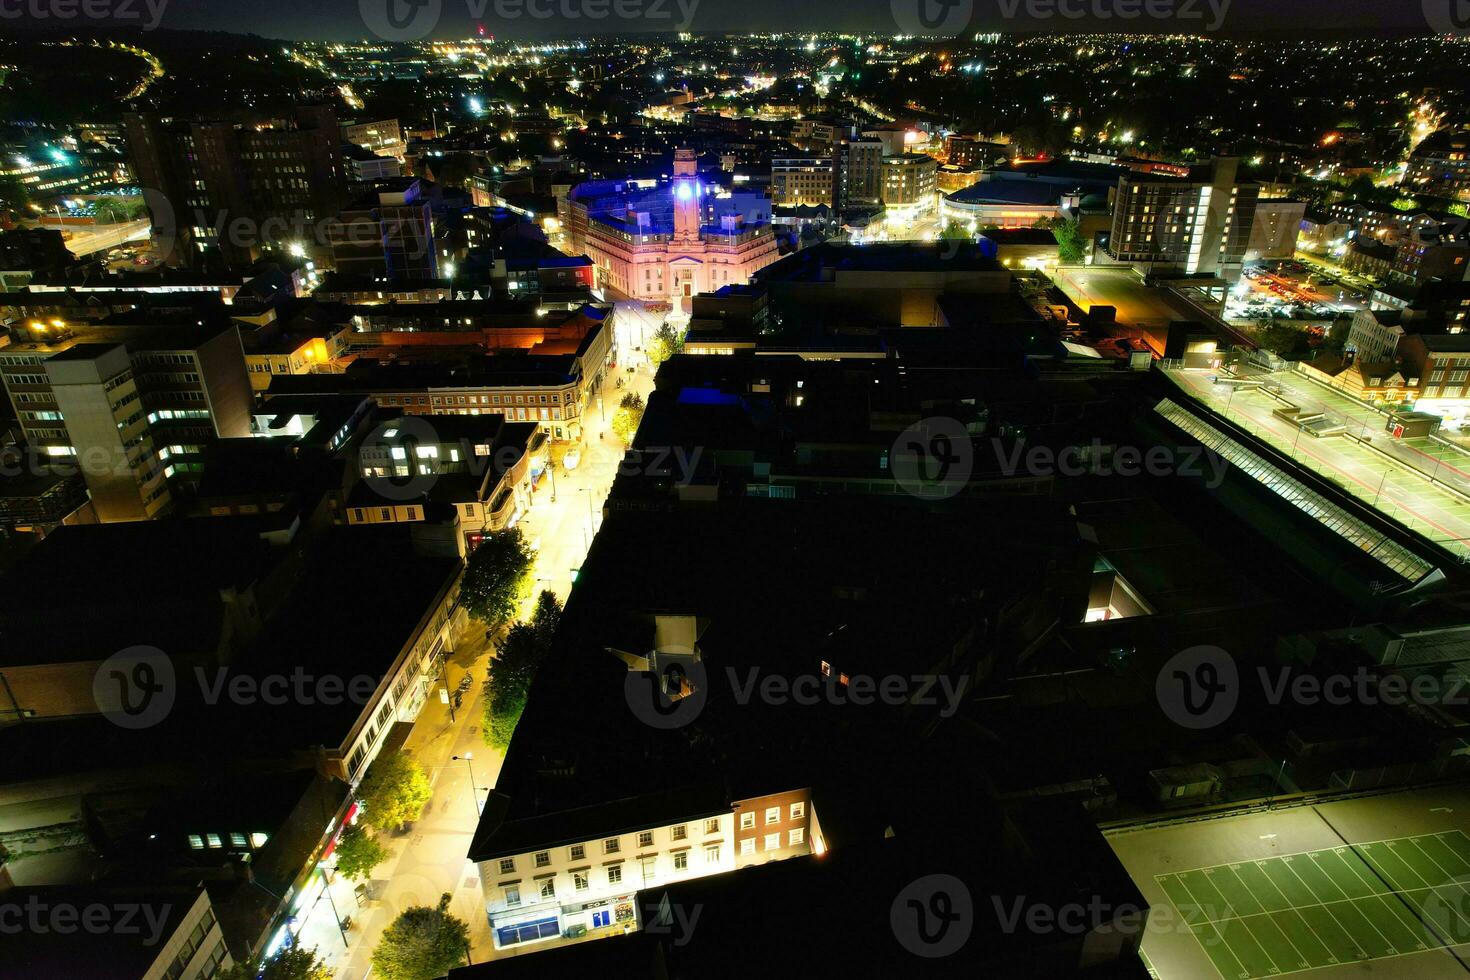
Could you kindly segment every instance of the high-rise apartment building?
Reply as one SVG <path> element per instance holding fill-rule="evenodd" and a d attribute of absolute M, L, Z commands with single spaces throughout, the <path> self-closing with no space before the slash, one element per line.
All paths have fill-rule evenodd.
<path fill-rule="evenodd" d="M 834 168 L 831 158 L 777 158 L 772 161 L 770 190 L 772 205 L 778 207 L 790 207 L 828 204 L 832 201 L 834 177 Z"/>
<path fill-rule="evenodd" d="M 14 343 L 0 350 L 0 375 L 28 445 L 40 455 L 74 464 L 83 474 L 98 520 L 105 522 L 149 519 L 166 509 L 171 501 L 170 484 L 187 481 L 199 471 L 204 445 L 216 437 L 244 437 L 250 435 L 251 397 L 237 327 L 227 322 L 215 325 L 70 327 L 36 323 L 12 329 Z"/>
<path fill-rule="evenodd" d="M 1120 177 L 1112 227 L 1106 246 L 1107 253 L 1120 262 L 1136 264 L 1149 273 L 1212 274 L 1229 281 L 1239 278 L 1256 213 L 1259 186 L 1237 180 L 1238 159 L 1219 158 L 1194 170 L 1187 179 L 1158 174 L 1132 175 Z"/>
<path fill-rule="evenodd" d="M 881 141 L 856 138 L 844 138 L 833 145 L 833 188 L 832 203 L 835 208 L 881 204 L 883 195 L 882 168 L 885 146 Z"/>
<path fill-rule="evenodd" d="M 1430 136 L 1416 147 L 1408 163 L 1400 186 L 1408 193 L 1421 194 L 1470 202 L 1470 130 L 1443 130 Z"/>
<path fill-rule="evenodd" d="M 331 106 L 300 106 L 291 120 L 250 127 L 230 122 L 164 120 L 152 114 L 128 113 L 125 120 L 131 166 L 138 183 L 148 197 L 156 237 L 171 240 L 170 265 L 192 265 L 203 252 L 215 249 L 228 265 L 249 265 L 269 246 L 325 247 L 324 221 L 337 213 L 344 203 L 346 172 L 335 113 Z"/>
<path fill-rule="evenodd" d="M 890 215 L 910 216 L 933 210 L 937 201 L 937 161 L 924 154 L 902 154 L 883 158 L 882 164 L 882 201 Z"/>
<path fill-rule="evenodd" d="M 341 213 L 327 225 L 327 237 L 330 242 L 336 270 L 343 275 L 389 276 L 396 280 L 433 280 L 439 276 L 434 237 L 434 226 L 429 195 L 423 182 L 415 180 L 400 189 L 375 191 Z"/>

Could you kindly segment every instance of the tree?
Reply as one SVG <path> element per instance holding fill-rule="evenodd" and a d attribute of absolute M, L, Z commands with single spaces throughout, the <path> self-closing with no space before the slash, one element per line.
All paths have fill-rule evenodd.
<path fill-rule="evenodd" d="M 461 587 L 460 600 L 468 612 L 492 630 L 497 630 L 515 617 L 520 601 L 528 591 L 534 554 L 518 527 L 489 533 L 469 556 Z"/>
<path fill-rule="evenodd" d="M 1052 232 L 1058 246 L 1059 261 L 1063 264 L 1081 264 L 1086 258 L 1086 242 L 1080 231 L 1080 220 L 1057 217 L 1044 223 Z"/>
<path fill-rule="evenodd" d="M 655 330 L 648 344 L 647 353 L 650 363 L 656 367 L 674 355 L 682 352 L 684 344 L 683 337 L 666 321 Z"/>
<path fill-rule="evenodd" d="M 259 974 L 242 963 L 238 963 L 217 975 L 217 980 L 254 980 L 258 975 L 264 980 L 332 980 L 333 971 L 318 958 L 315 948 L 309 949 L 299 946 L 291 946 L 283 949 L 272 958 L 264 963 Z"/>
<path fill-rule="evenodd" d="M 362 880 L 367 878 L 375 867 L 388 858 L 388 851 L 372 833 L 363 824 L 351 824 L 345 828 L 339 838 L 335 851 L 337 870 L 350 880 Z"/>
<path fill-rule="evenodd" d="M 638 429 L 644 410 L 644 403 L 639 395 L 630 392 L 624 395 L 612 419 L 611 426 L 616 436 L 626 445 L 631 443 Z"/>
<path fill-rule="evenodd" d="M 972 241 L 975 237 L 968 227 L 952 219 L 941 232 L 939 237 L 943 240 Z"/>
<path fill-rule="evenodd" d="M 418 818 L 433 794 L 426 773 L 406 752 L 399 750 L 382 754 L 372 763 L 358 788 L 358 797 L 363 805 L 364 817 L 371 826 L 380 831 L 393 831 Z"/>
<path fill-rule="evenodd" d="M 487 682 L 484 709 L 484 730 L 487 743 L 503 750 L 507 746 L 526 703 L 530 687 L 542 663 L 549 654 L 561 616 L 562 608 L 553 591 L 542 591 L 530 624 L 518 623 L 512 626 L 500 645 Z"/>
<path fill-rule="evenodd" d="M 466 964 L 470 931 L 465 923 L 448 912 L 450 894 L 442 894 L 437 907 L 414 906 L 407 909 L 385 930 L 371 957 L 374 971 L 385 980 L 432 980 L 446 975 L 450 969 Z"/>

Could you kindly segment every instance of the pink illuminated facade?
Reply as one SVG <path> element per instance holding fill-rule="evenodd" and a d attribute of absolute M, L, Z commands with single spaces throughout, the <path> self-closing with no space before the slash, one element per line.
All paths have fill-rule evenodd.
<path fill-rule="evenodd" d="M 777 260 L 777 242 L 768 222 L 747 222 L 739 215 L 722 216 L 716 226 L 701 223 L 707 190 L 698 180 L 695 156 L 691 150 L 677 150 L 674 158 L 672 222 L 652 210 L 629 210 L 586 217 L 585 250 L 595 265 L 597 286 L 617 296 L 656 302 L 674 302 L 727 285 L 747 283 L 755 271 Z"/>

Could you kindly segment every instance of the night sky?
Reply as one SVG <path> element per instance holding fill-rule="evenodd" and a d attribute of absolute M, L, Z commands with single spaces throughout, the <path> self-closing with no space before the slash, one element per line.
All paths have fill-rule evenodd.
<path fill-rule="evenodd" d="M 1208 25 L 1219 23 L 1218 33 L 1231 35 L 1280 30 L 1347 31 L 1375 34 L 1428 31 L 1427 9 L 1437 16 L 1441 26 L 1448 24 L 1448 8 L 1461 0 L 1079 0 L 829 0 L 825 2 L 782 0 L 589 0 L 595 4 L 629 4 L 664 16 L 629 19 L 610 14 L 602 19 L 562 16 L 562 9 L 581 10 L 588 0 L 411 0 L 416 4 L 439 5 L 440 14 L 429 38 L 466 38 L 482 23 L 486 32 L 507 39 L 536 39 L 681 29 L 690 10 L 688 30 L 724 32 L 830 30 L 895 33 L 895 9 L 912 11 L 917 3 L 951 3 L 972 10 L 971 30 L 1072 32 L 1095 29 L 1116 33 L 1131 30 L 1209 33 Z M 214 29 L 292 39 L 352 39 L 367 36 L 359 4 L 382 6 L 403 0 L 114 0 L 145 10 L 164 5 L 161 27 L 179 29 Z M 1038 20 L 1027 14 L 1028 9 L 1055 9 L 1059 3 L 1074 11 L 1160 4 L 1188 14 L 1168 21 L 1151 18 L 1093 20 L 1054 16 Z M 930 15 L 943 15 L 944 8 L 935 6 Z M 405 7 L 401 16 L 406 19 L 413 9 Z M 530 15 L 532 6 L 544 16 Z M 519 10 L 518 17 L 501 16 Z"/>

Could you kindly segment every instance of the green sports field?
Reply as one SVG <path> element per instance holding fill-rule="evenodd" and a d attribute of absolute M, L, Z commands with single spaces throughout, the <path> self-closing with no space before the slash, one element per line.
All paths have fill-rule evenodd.
<path fill-rule="evenodd" d="M 1225 980 L 1250 980 L 1470 943 L 1470 838 L 1457 831 L 1340 847 L 1156 876 L 1182 918 Z"/>

